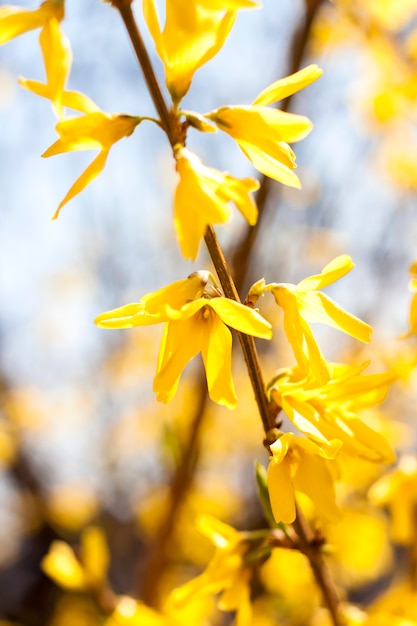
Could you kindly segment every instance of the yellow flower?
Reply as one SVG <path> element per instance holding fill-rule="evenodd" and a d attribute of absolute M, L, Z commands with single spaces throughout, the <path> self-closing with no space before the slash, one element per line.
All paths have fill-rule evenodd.
<path fill-rule="evenodd" d="M 311 373 L 306 376 L 300 367 L 289 368 L 278 375 L 271 387 L 271 394 L 276 403 L 283 408 L 287 416 L 296 427 L 322 448 L 327 450 L 332 448 L 332 440 L 337 439 L 343 442 L 342 452 L 347 455 L 356 456 L 372 462 L 391 463 L 395 457 L 391 447 L 383 436 L 368 426 L 358 418 L 358 412 L 380 403 L 386 396 L 389 384 L 393 382 L 395 376 L 391 371 L 378 374 L 362 375 L 362 371 L 368 365 L 354 366 L 329 363 L 330 379 L 326 384 L 320 385 Z"/>
<path fill-rule="evenodd" d="M 37 9 L 31 10 L 10 6 L 0 8 L 0 45 L 26 32 L 37 28 L 41 28 L 39 40 L 44 61 L 46 76 L 46 88 L 58 118 L 62 117 L 62 98 L 72 62 L 72 55 L 69 42 L 62 31 L 60 23 L 64 17 L 64 0 L 46 0 Z M 36 92 L 37 81 L 28 81 L 27 88 Z"/>
<path fill-rule="evenodd" d="M 198 253 L 199 244 L 209 224 L 223 223 L 229 220 L 231 212 L 229 203 L 233 202 L 251 225 L 255 224 L 257 219 L 257 207 L 249 192 L 258 189 L 259 184 L 256 180 L 249 178 L 239 180 L 226 173 L 204 166 L 197 156 L 184 147 L 176 151 L 176 166 L 180 177 L 180 181 L 176 190 L 174 204 L 174 222 L 181 251 L 185 258 L 195 260 Z"/>
<path fill-rule="evenodd" d="M 164 65 L 166 77 L 166 84 L 174 102 L 178 103 L 188 91 L 195 71 L 218 53 L 227 38 L 236 18 L 237 10 L 243 8 L 254 8 L 258 5 L 250 0 L 197 0 L 193 2 L 186 0 L 166 0 L 166 17 L 165 26 L 162 32 L 155 0 L 143 0 L 144 17 L 156 46 L 156 50 Z"/>
<path fill-rule="evenodd" d="M 209 275 L 206 271 L 191 274 L 187 279 L 178 281 L 153 293 L 145 295 L 139 303 L 130 304 L 102 314 L 96 318 L 95 323 L 102 328 L 126 328 L 165 322 L 165 327 L 159 355 L 154 387 L 158 401 L 169 402 L 175 394 L 182 371 L 189 361 L 201 351 L 206 372 L 209 394 L 214 401 L 231 409 L 237 405 L 237 399 L 231 374 L 231 358 L 232 336 L 228 326 L 247 334 L 267 339 L 271 338 L 272 333 L 270 324 L 255 311 L 239 303 L 221 296 L 216 288 L 207 283 Z"/>
<path fill-rule="evenodd" d="M 76 590 L 96 589 L 101 590 L 106 583 L 106 579 L 109 562 L 109 554 L 104 534 L 100 528 L 91 526 L 85 529 L 81 536 L 81 561 L 76 557 L 72 548 L 66 543 L 58 540 L 53 542 L 48 553 L 42 561 L 42 570 L 59 585 L 65 589 Z"/>
<path fill-rule="evenodd" d="M 398 466 L 391 472 L 385 475 L 372 486 L 368 494 L 372 503 L 388 506 L 391 514 L 391 532 L 393 540 L 397 543 L 404 545 L 412 545 L 415 541 L 416 532 L 415 519 L 415 515 L 417 504 L 417 461 L 415 457 L 408 455 L 401 458 Z"/>
<path fill-rule="evenodd" d="M 309 323 L 323 323 L 342 331 L 363 342 L 370 342 L 372 329 L 369 325 L 347 312 L 319 290 L 331 284 L 349 272 L 355 266 L 348 255 L 341 255 L 325 266 L 321 274 L 308 277 L 296 285 L 285 283 L 267 285 L 264 289 L 272 291 L 277 303 L 284 311 L 284 330 L 299 365 L 307 372 L 311 369 L 319 383 L 324 384 L 329 378 L 329 371 L 327 363 L 312 333 Z"/>
<path fill-rule="evenodd" d="M 268 470 L 268 486 L 273 514 L 277 523 L 293 523 L 296 517 L 295 491 L 301 492 L 308 496 L 314 504 L 319 512 L 330 521 L 337 521 L 340 515 L 335 499 L 335 491 L 331 473 L 328 468 L 328 461 L 334 459 L 343 443 L 335 439 L 331 441 L 329 446 L 325 448 L 305 438 L 295 437 L 293 433 L 285 433 L 269 447 L 272 453 Z"/>
<path fill-rule="evenodd" d="M 63 105 L 81 111 L 84 115 L 67 119 L 56 124 L 56 130 L 60 138 L 43 153 L 41 157 L 48 157 L 66 152 L 84 150 L 99 149 L 100 151 L 98 155 L 75 182 L 59 205 L 52 219 L 57 218 L 62 207 L 71 199 L 80 192 L 101 173 L 105 166 L 110 149 L 119 140 L 132 134 L 136 127 L 141 122 L 143 118 L 126 115 L 106 113 L 102 111 L 88 98 L 82 94 L 75 92 L 64 92 L 62 101 Z M 48 97 L 44 89 L 40 94 Z"/>
<path fill-rule="evenodd" d="M 300 181 L 293 171 L 295 167 L 295 155 L 288 144 L 301 140 L 308 135 L 312 128 L 312 124 L 306 117 L 285 112 L 266 106 L 280 99 L 287 97 L 313 82 L 322 74 L 321 70 L 314 64 L 292 75 L 276 82 L 262 91 L 251 106 L 225 106 L 204 115 L 215 123 L 219 128 L 236 140 L 239 146 L 255 168 L 265 175 L 289 186 L 301 188 Z"/>
<path fill-rule="evenodd" d="M 208 537 L 216 547 L 214 556 L 203 573 L 172 592 L 171 599 L 174 606 L 180 606 L 189 602 L 195 595 L 212 595 L 223 592 L 217 604 L 221 610 L 230 611 L 237 611 L 236 626 L 247 626 L 251 625 L 250 582 L 250 569 L 245 566 L 244 557 L 248 550 L 249 545 L 244 533 L 240 533 L 230 526 L 221 522 L 213 517 L 207 515 L 197 518 L 197 526 L 201 533 Z"/>

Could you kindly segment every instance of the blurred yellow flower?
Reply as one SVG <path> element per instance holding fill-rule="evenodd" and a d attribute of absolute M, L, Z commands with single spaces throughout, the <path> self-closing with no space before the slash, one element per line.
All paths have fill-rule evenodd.
<path fill-rule="evenodd" d="M 104 113 L 88 97 L 76 92 L 64 92 L 62 101 L 64 105 L 82 112 L 84 115 L 64 120 L 56 124 L 56 130 L 60 138 L 43 153 L 41 157 L 48 157 L 66 152 L 84 150 L 99 149 L 100 151 L 98 155 L 75 182 L 59 205 L 52 219 L 57 218 L 62 207 L 71 199 L 79 193 L 101 173 L 105 166 L 110 149 L 117 141 L 132 134 L 142 118 L 128 115 Z"/>
<path fill-rule="evenodd" d="M 81 561 L 76 557 L 74 551 L 67 543 L 57 540 L 52 543 L 49 551 L 42 561 L 42 569 L 52 580 L 65 589 L 74 590 L 83 590 L 90 589 L 101 590 L 106 583 L 107 571 L 109 563 L 109 554 L 104 534 L 100 527 L 86 527 L 81 536 Z"/>
<path fill-rule="evenodd" d="M 143 8 L 145 20 L 165 69 L 167 87 L 176 105 L 188 91 L 195 71 L 218 53 L 227 38 L 234 23 L 239 9 L 254 8 L 258 6 L 255 2 L 248 0 L 199 0 L 192 2 L 185 0 L 166 0 L 166 19 L 164 29 L 161 29 L 156 0 L 143 0 Z"/>
<path fill-rule="evenodd" d="M 312 123 L 305 117 L 265 106 L 278 100 L 289 96 L 316 80 L 323 72 L 315 65 L 311 65 L 290 76 L 275 82 L 260 93 L 251 106 L 225 106 L 205 114 L 206 118 L 214 122 L 218 128 L 235 139 L 241 149 L 254 166 L 263 174 L 291 187 L 301 188 L 300 181 L 293 171 L 295 167 L 295 156 L 288 143 L 292 143 L 300 140 L 307 136 L 312 129 Z"/>
<path fill-rule="evenodd" d="M 225 172 L 204 166 L 197 156 L 185 148 L 180 148 L 175 151 L 177 172 L 181 178 L 176 190 L 174 204 L 174 222 L 181 251 L 185 258 L 195 260 L 198 253 L 199 244 L 209 224 L 223 223 L 229 220 L 231 215 L 230 202 L 233 202 L 251 225 L 255 224 L 257 219 L 257 207 L 249 193 L 259 188 L 259 182 L 251 178 L 239 179 L 235 178 Z"/>
<path fill-rule="evenodd" d="M 298 491 L 307 495 L 314 504 L 320 514 L 330 521 L 338 521 L 340 514 L 335 498 L 335 492 L 332 475 L 328 468 L 328 461 L 334 459 L 343 443 L 335 438 L 328 447 L 320 446 L 306 438 L 295 437 L 293 433 L 285 433 L 270 446 L 271 455 L 268 470 L 268 487 L 273 514 L 276 522 L 289 524 L 295 521 L 296 515 L 295 492 Z"/>
<path fill-rule="evenodd" d="M 236 407 L 237 399 L 231 374 L 231 357 L 232 337 L 229 326 L 243 333 L 270 340 L 272 334 L 271 325 L 252 309 L 222 296 L 217 288 L 208 283 L 209 272 L 196 272 L 184 280 L 178 281 L 153 293 L 145 295 L 139 303 L 130 304 L 99 315 L 94 322 L 99 326 L 105 328 L 125 328 L 166 322 L 159 355 L 156 375 L 154 381 L 154 390 L 157 394 L 157 399 L 168 403 L 175 395 L 182 371 L 189 361 L 201 351 L 206 372 L 209 393 L 212 400 L 231 409 Z"/>
<path fill-rule="evenodd" d="M 62 31 L 60 24 L 64 17 L 64 0 L 46 0 L 36 9 L 24 9 L 13 6 L 0 7 L 0 45 L 24 33 L 37 28 L 41 28 L 39 40 L 44 62 L 46 77 L 46 88 L 49 94 L 49 98 L 52 102 L 57 116 L 62 118 L 62 97 L 69 74 L 72 61 L 72 55 L 69 42 Z M 29 81 L 35 85 L 38 81 Z"/>
<path fill-rule="evenodd" d="M 305 376 L 301 368 L 295 367 L 283 370 L 271 384 L 271 394 L 276 403 L 281 406 L 292 423 L 302 432 L 324 449 L 332 450 L 332 440 L 337 439 L 343 442 L 342 453 L 359 457 L 372 462 L 392 463 L 395 458 L 392 448 L 385 438 L 358 418 L 358 412 L 381 402 L 386 396 L 389 385 L 395 379 L 395 375 L 390 371 L 378 374 L 362 375 L 362 371 L 368 365 L 354 366 L 328 363 L 331 378 L 326 384 L 320 385 L 312 374 Z"/>
<path fill-rule="evenodd" d="M 397 543 L 404 545 L 414 545 L 416 538 L 417 481 L 417 460 L 414 456 L 406 455 L 401 458 L 397 467 L 377 481 L 370 489 L 368 493 L 371 502 L 381 505 L 388 506 L 391 514 L 391 532 L 393 540 Z"/>
<path fill-rule="evenodd" d="M 285 283 L 265 285 L 265 290 L 272 291 L 277 303 L 284 310 L 284 330 L 294 352 L 296 360 L 306 373 L 311 370 L 319 383 L 324 384 L 329 380 L 329 368 L 309 326 L 309 322 L 325 324 L 342 331 L 363 342 L 369 342 L 371 338 L 372 328 L 367 324 L 337 305 L 334 301 L 318 290 L 326 287 L 345 275 L 355 266 L 348 255 L 341 255 L 326 265 L 320 274 L 311 276 L 303 280 L 296 285 Z"/>
<path fill-rule="evenodd" d="M 245 566 L 244 558 L 249 546 L 245 536 L 230 526 L 209 515 L 197 517 L 197 526 L 199 531 L 211 540 L 216 548 L 214 555 L 203 573 L 173 591 L 171 595 L 171 600 L 174 606 L 180 606 L 187 603 L 196 595 L 214 595 L 222 592 L 217 605 L 221 610 L 230 611 L 237 611 L 236 620 L 236 626 L 247 626 L 251 625 L 250 580 L 251 570 Z"/>

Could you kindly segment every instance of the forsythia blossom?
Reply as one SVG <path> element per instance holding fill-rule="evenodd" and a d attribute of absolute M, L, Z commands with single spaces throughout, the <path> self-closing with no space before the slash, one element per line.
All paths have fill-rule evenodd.
<path fill-rule="evenodd" d="M 259 6 L 251 0 L 196 0 L 192 2 L 185 0 L 166 0 L 166 15 L 165 28 L 161 30 L 156 0 L 143 0 L 143 8 L 145 19 L 152 37 L 155 43 L 158 54 L 164 64 L 167 86 L 175 103 L 179 102 L 188 91 L 195 71 L 218 53 L 227 38 L 236 18 L 237 10 L 244 8 L 254 8 Z"/>
<path fill-rule="evenodd" d="M 323 72 L 315 65 L 311 65 L 292 75 L 274 83 L 261 92 L 252 105 L 246 106 L 224 106 L 205 114 L 205 117 L 215 123 L 219 129 L 228 134 L 235 139 L 241 149 L 254 166 L 263 174 L 289 186 L 300 188 L 300 181 L 293 171 L 296 166 L 294 153 L 288 144 L 301 140 L 308 135 L 312 128 L 312 123 L 305 117 L 265 106 L 290 95 L 315 81 Z"/>
<path fill-rule="evenodd" d="M 406 545 L 412 545 L 415 540 L 416 526 L 416 522 L 415 518 L 417 505 L 417 460 L 415 456 L 407 455 L 401 458 L 397 467 L 378 480 L 371 488 L 368 494 L 372 502 L 389 508 L 391 516 L 391 531 L 393 540 L 399 544 Z"/>
<path fill-rule="evenodd" d="M 231 370 L 231 358 L 232 336 L 228 326 L 247 334 L 270 340 L 272 334 L 271 325 L 255 311 L 239 303 L 222 296 L 219 291 L 208 283 L 209 272 L 196 272 L 184 280 L 178 281 L 153 293 L 145 295 L 139 303 L 130 304 L 102 314 L 96 318 L 95 323 L 102 328 L 127 328 L 165 322 L 165 326 L 154 383 L 154 387 L 158 400 L 169 402 L 175 394 L 182 371 L 189 361 L 201 352 L 205 368 L 210 397 L 216 402 L 229 408 L 235 408 L 237 401 Z"/>
<path fill-rule="evenodd" d="M 68 107 L 84 113 L 84 115 L 67 119 L 58 123 L 55 128 L 60 138 L 41 155 L 47 157 L 66 152 L 84 150 L 99 149 L 100 151 L 98 155 L 75 182 L 59 205 L 52 219 L 57 218 L 62 207 L 71 199 L 80 192 L 101 173 L 105 166 L 110 149 L 117 141 L 132 134 L 142 118 L 128 115 L 105 113 L 90 99 L 80 93 L 74 92 L 63 92 L 63 104 Z"/>
<path fill-rule="evenodd" d="M 200 241 L 206 232 L 207 225 L 225 222 L 229 220 L 231 212 L 229 204 L 233 202 L 251 225 L 255 224 L 257 219 L 257 206 L 249 194 L 259 188 L 259 183 L 252 178 L 237 179 L 226 173 L 204 166 L 197 156 L 185 148 L 180 148 L 175 151 L 176 165 L 180 180 L 176 190 L 174 204 L 174 222 L 180 247 L 185 258 L 195 260 L 197 255 Z"/>
<path fill-rule="evenodd" d="M 361 374 L 367 363 L 361 367 L 329 363 L 330 380 L 321 386 L 311 373 L 307 376 L 299 366 L 283 370 L 271 384 L 270 391 L 272 397 L 278 406 L 282 407 L 288 417 L 297 429 L 307 436 L 324 450 L 329 450 L 333 448 L 332 440 L 337 439 L 343 443 L 341 453 L 359 457 L 372 462 L 391 463 L 395 457 L 391 447 L 383 436 L 368 426 L 358 417 L 358 413 L 379 403 L 385 398 L 389 385 L 395 378 L 392 372 L 365 375 Z"/>
<path fill-rule="evenodd" d="M 39 40 L 44 62 L 46 77 L 46 83 L 43 87 L 47 90 L 49 98 L 52 102 L 58 117 L 62 117 L 62 97 L 69 73 L 72 61 L 72 55 L 69 42 L 62 31 L 60 24 L 64 17 L 64 0 L 46 0 L 36 9 L 31 10 L 13 6 L 0 7 L 0 45 L 5 43 L 18 36 L 33 29 L 41 28 Z M 28 88 L 37 93 L 37 85 L 43 85 L 35 81 L 29 81 Z"/>
<path fill-rule="evenodd" d="M 268 471 L 268 488 L 270 496 L 272 510 L 276 523 L 293 523 L 296 517 L 295 491 L 302 492 L 310 498 L 320 513 L 330 521 L 336 521 L 341 516 L 335 500 L 335 490 L 331 473 L 327 464 L 335 458 L 342 444 L 340 440 L 335 439 L 330 442 L 330 446 L 324 447 L 305 438 L 295 437 L 293 433 L 285 433 L 270 446 L 271 456 Z"/>
<path fill-rule="evenodd" d="M 369 342 L 371 338 L 372 328 L 367 324 L 343 309 L 327 296 L 319 291 L 345 275 L 355 266 L 348 255 L 341 255 L 328 264 L 319 275 L 310 276 L 295 285 L 287 283 L 272 283 L 263 288 L 272 292 L 277 303 L 284 310 L 284 330 L 299 365 L 307 372 L 311 369 L 318 382 L 324 384 L 329 378 L 329 371 L 327 363 L 312 333 L 309 323 L 323 323 L 342 331 L 363 342 Z"/>
<path fill-rule="evenodd" d="M 251 622 L 250 585 L 250 569 L 245 566 L 244 558 L 249 546 L 244 534 L 210 516 L 200 516 L 197 520 L 197 526 L 201 533 L 207 536 L 216 547 L 215 554 L 205 570 L 201 575 L 191 580 L 173 591 L 171 598 L 174 605 L 181 605 L 190 601 L 194 596 L 203 595 L 212 595 L 223 592 L 218 601 L 218 606 L 221 610 L 230 611 L 237 611 L 236 620 L 236 626 L 249 626 Z"/>
<path fill-rule="evenodd" d="M 51 545 L 49 552 L 42 560 L 42 570 L 59 585 L 65 589 L 78 590 L 96 589 L 100 590 L 105 586 L 110 556 L 105 537 L 100 527 L 86 527 L 81 536 L 81 561 L 77 558 L 72 548 L 63 541 L 54 541 Z"/>

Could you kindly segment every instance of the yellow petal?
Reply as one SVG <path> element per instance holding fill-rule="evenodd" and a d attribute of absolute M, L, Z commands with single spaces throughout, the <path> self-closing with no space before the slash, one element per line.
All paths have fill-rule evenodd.
<path fill-rule="evenodd" d="M 213 120 L 221 130 L 227 133 L 237 140 L 242 140 L 256 145 L 263 140 L 291 143 L 298 141 L 306 137 L 312 131 L 312 124 L 310 120 L 303 116 L 263 106 L 226 106 L 207 114 L 206 117 Z"/>
<path fill-rule="evenodd" d="M 341 518 L 341 513 L 336 503 L 335 490 L 331 474 L 327 468 L 325 460 L 313 454 L 305 453 L 300 455 L 299 463 L 294 475 L 294 485 L 295 489 L 305 493 L 312 501 L 319 512 L 331 522 L 336 522 Z"/>
<path fill-rule="evenodd" d="M 152 314 L 164 315 L 163 319 L 171 319 L 166 313 L 167 308 L 178 311 L 189 302 L 199 298 L 203 293 L 208 280 L 208 276 L 206 272 L 195 272 L 189 275 L 188 278 L 176 281 L 154 292 L 147 294 L 141 298 L 141 302 L 145 305 L 146 311 Z M 177 320 L 184 316 L 179 315 Z"/>
<path fill-rule="evenodd" d="M 29 10 L 14 6 L 6 6 L 0 7 L 0 45 L 1 45 L 22 34 L 31 30 L 44 26 L 50 18 L 55 18 L 62 21 L 64 14 L 64 1 L 59 2 L 52 0 L 45 0 L 37 9 Z"/>
<path fill-rule="evenodd" d="M 43 559 L 41 564 L 42 570 L 60 586 L 66 589 L 75 590 L 82 590 L 86 588 L 86 583 L 84 571 L 69 545 L 62 541 L 54 541 L 51 545 L 49 552 Z"/>
<path fill-rule="evenodd" d="M 140 302 L 141 303 L 132 303 L 101 314 L 95 318 L 94 322 L 98 327 L 115 329 L 130 328 L 137 326 L 148 325 L 159 323 L 165 319 L 156 313 L 150 313 L 146 311 L 144 303 Z"/>
<path fill-rule="evenodd" d="M 42 156 L 47 157 L 62 153 L 71 151 L 95 149 L 109 150 L 111 146 L 122 138 L 130 135 L 141 120 L 140 118 L 124 115 L 119 115 L 109 114 L 99 111 L 86 114 L 86 115 L 65 120 L 56 124 L 56 130 L 60 138 L 45 151 Z"/>
<path fill-rule="evenodd" d="M 52 219 L 56 219 L 58 216 L 62 207 L 74 197 L 81 192 L 101 173 L 105 166 L 108 154 L 108 152 L 103 150 L 99 154 L 85 170 L 72 186 L 64 198 L 60 203 L 52 218 Z"/>
<path fill-rule="evenodd" d="M 54 18 L 49 20 L 42 30 L 40 36 L 40 44 L 42 51 L 44 62 L 48 87 L 50 88 L 50 99 L 52 100 L 57 116 L 61 119 L 63 111 L 63 104 L 62 99 L 64 90 L 70 70 L 72 59 L 72 54 L 70 44 L 68 40 L 63 33 L 57 19 Z"/>
<path fill-rule="evenodd" d="M 107 577 L 107 572 L 110 560 L 110 556 L 105 536 L 103 530 L 98 527 L 92 526 L 85 529 L 82 534 L 81 541 L 81 555 L 85 570 L 86 575 L 90 583 L 97 589 L 101 589 Z"/>
<path fill-rule="evenodd" d="M 284 163 L 281 160 L 271 156 L 271 149 L 268 154 L 258 147 L 241 140 L 238 143 L 245 155 L 252 163 L 257 170 L 266 176 L 293 188 L 301 189 L 301 184 L 297 175 Z"/>
<path fill-rule="evenodd" d="M 246 306 L 227 298 L 218 297 L 207 301 L 207 305 L 211 307 L 219 316 L 225 324 L 243 333 L 269 340 L 272 336 L 272 326 L 261 315 L 254 310 Z"/>
<path fill-rule="evenodd" d="M 232 336 L 230 331 L 222 322 L 216 314 L 212 313 L 207 319 L 206 330 L 202 347 L 202 354 L 206 373 L 209 395 L 213 401 L 230 409 L 234 409 L 237 404 L 237 398 L 233 382 L 231 367 L 232 345 Z"/>
<path fill-rule="evenodd" d="M 100 112 L 100 108 L 89 98 L 86 95 L 79 92 L 69 91 L 64 91 L 62 95 L 62 105 L 84 113 Z M 53 98 L 51 87 L 47 84 L 42 83 L 38 81 L 26 79 L 19 77 L 18 81 L 21 86 L 39 96 L 52 100 Z"/>
<path fill-rule="evenodd" d="M 205 341 L 205 326 L 197 315 L 188 319 L 168 322 L 165 336 L 165 340 L 161 344 L 160 353 L 157 370 L 154 380 L 153 388 L 158 400 L 166 403 L 170 401 L 175 393 L 181 374 L 187 363 L 199 353 Z"/>
<path fill-rule="evenodd" d="M 372 327 L 367 324 L 355 316 L 349 313 L 339 306 L 326 295 L 320 292 L 309 292 L 305 293 L 297 293 L 297 301 L 300 312 L 309 322 L 326 324 L 348 334 L 353 337 L 363 342 L 367 343 L 371 341 Z"/>
<path fill-rule="evenodd" d="M 252 105 L 268 105 L 290 96 L 309 85 L 319 78 L 323 72 L 317 65 L 310 65 L 289 76 L 279 80 L 270 85 L 260 93 L 254 101 Z"/>
<path fill-rule="evenodd" d="M 285 458 L 280 464 L 273 461 L 270 462 L 267 473 L 268 487 L 270 498 L 272 511 L 276 522 L 289 524 L 295 521 L 296 514 L 294 492 L 292 483 L 290 466 Z"/>
<path fill-rule="evenodd" d="M 350 256 L 346 255 L 340 255 L 331 261 L 330 263 L 325 266 L 320 274 L 308 277 L 297 284 L 297 290 L 306 291 L 322 289 L 336 281 L 347 274 L 354 268 L 354 264 Z"/>
<path fill-rule="evenodd" d="M 19 77 L 18 81 L 21 86 L 31 92 L 39 96 L 52 100 L 52 94 L 50 86 L 46 84 L 34 80 L 26 79 Z"/>
<path fill-rule="evenodd" d="M 241 536 L 239 532 L 227 524 L 210 515 L 199 515 L 196 520 L 196 528 L 212 542 L 217 547 L 223 549 L 231 545 L 234 545 L 241 541 Z"/>
<path fill-rule="evenodd" d="M 89 113 L 100 112 L 100 108 L 87 96 L 81 92 L 71 91 L 64 91 L 62 100 L 63 105 L 67 107 L 87 114 Z"/>

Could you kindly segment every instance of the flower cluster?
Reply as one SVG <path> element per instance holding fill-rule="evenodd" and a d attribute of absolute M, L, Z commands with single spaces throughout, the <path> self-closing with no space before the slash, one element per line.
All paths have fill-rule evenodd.
<path fill-rule="evenodd" d="M 225 262 L 208 246 L 223 289 L 210 271 L 201 270 L 145 295 L 137 301 L 100 314 L 94 322 L 102 329 L 119 329 L 164 324 L 153 386 L 157 399 L 167 404 L 174 398 L 185 366 L 201 352 L 210 398 L 218 404 L 234 410 L 238 402 L 232 374 L 232 329 L 240 336 L 248 366 L 265 431 L 270 456 L 265 481 L 266 505 L 273 524 L 292 524 L 298 516 L 298 493 L 312 501 L 319 518 L 336 523 L 341 517 L 335 485 L 343 458 L 351 457 L 374 463 L 391 463 L 395 456 L 388 440 L 363 420 L 361 413 L 382 401 L 396 375 L 392 372 L 363 374 L 368 363 L 353 366 L 327 361 L 310 325 L 321 322 L 365 344 L 371 341 L 372 327 L 344 309 L 321 291 L 343 277 L 355 267 L 350 257 L 342 254 L 328 263 L 321 272 L 294 283 L 256 281 L 243 304 L 239 300 Z M 205 113 L 181 109 L 182 99 L 190 91 L 195 73 L 221 50 L 241 10 L 259 8 L 255 0 L 165 0 L 165 22 L 162 27 L 156 0 L 143 0 L 143 15 L 164 70 L 169 107 L 155 79 L 153 90 L 159 118 L 102 111 L 86 94 L 66 89 L 72 62 L 71 48 L 60 26 L 64 18 L 64 0 L 46 0 L 33 10 L 10 6 L 0 7 L 0 44 L 38 28 L 46 82 L 21 78 L 21 86 L 53 104 L 58 138 L 42 154 L 43 158 L 80 150 L 98 150 L 98 154 L 74 182 L 52 216 L 57 218 L 63 206 L 85 189 L 104 170 L 110 150 L 117 141 L 132 135 L 144 120 L 154 123 L 169 137 L 177 177 L 173 205 L 173 226 L 181 253 L 186 261 L 196 261 L 202 240 L 214 236 L 213 225 L 223 225 L 231 219 L 233 204 L 251 227 L 257 224 L 258 210 L 254 194 L 261 185 L 255 177 L 240 178 L 207 165 L 186 146 L 187 133 L 193 130 L 214 135 L 220 131 L 231 137 L 256 171 L 288 187 L 301 188 L 292 145 L 308 136 L 314 126 L 307 117 L 277 109 L 274 104 L 308 87 L 323 74 L 314 63 L 264 88 L 250 104 L 227 104 Z M 258 536 L 238 531 L 209 516 L 198 518 L 197 527 L 215 545 L 215 554 L 203 573 L 171 593 L 171 611 L 197 597 L 221 593 L 218 608 L 236 611 L 238 626 L 251 624 L 250 594 L 251 564 L 270 556 L 271 544 L 257 543 Z M 66 589 L 99 595 L 107 591 L 108 550 L 100 530 L 92 526 L 81 536 L 81 559 L 65 542 L 54 542 L 42 565 L 44 572 Z M 259 298 L 270 293 L 283 313 L 283 330 L 294 355 L 295 365 L 279 370 L 266 387 L 257 368 L 257 354 L 253 338 L 271 340 L 273 325 L 254 308 Z M 397 533 L 408 541 L 416 497 L 405 492 L 415 488 L 416 468 L 401 470 L 378 482 L 372 495 L 393 509 Z M 146 623 L 161 624 L 181 623 L 128 598 L 115 598 L 106 625 Z M 413 298 L 410 315 L 410 335 L 417 334 L 416 265 L 411 268 Z M 121 13 L 130 11 L 130 2 L 109 0 Z M 401 524 L 400 500 L 407 500 L 407 527 Z M 286 528 L 284 540 L 294 541 Z M 277 411 L 283 413 L 283 419 L 274 421 Z"/>

